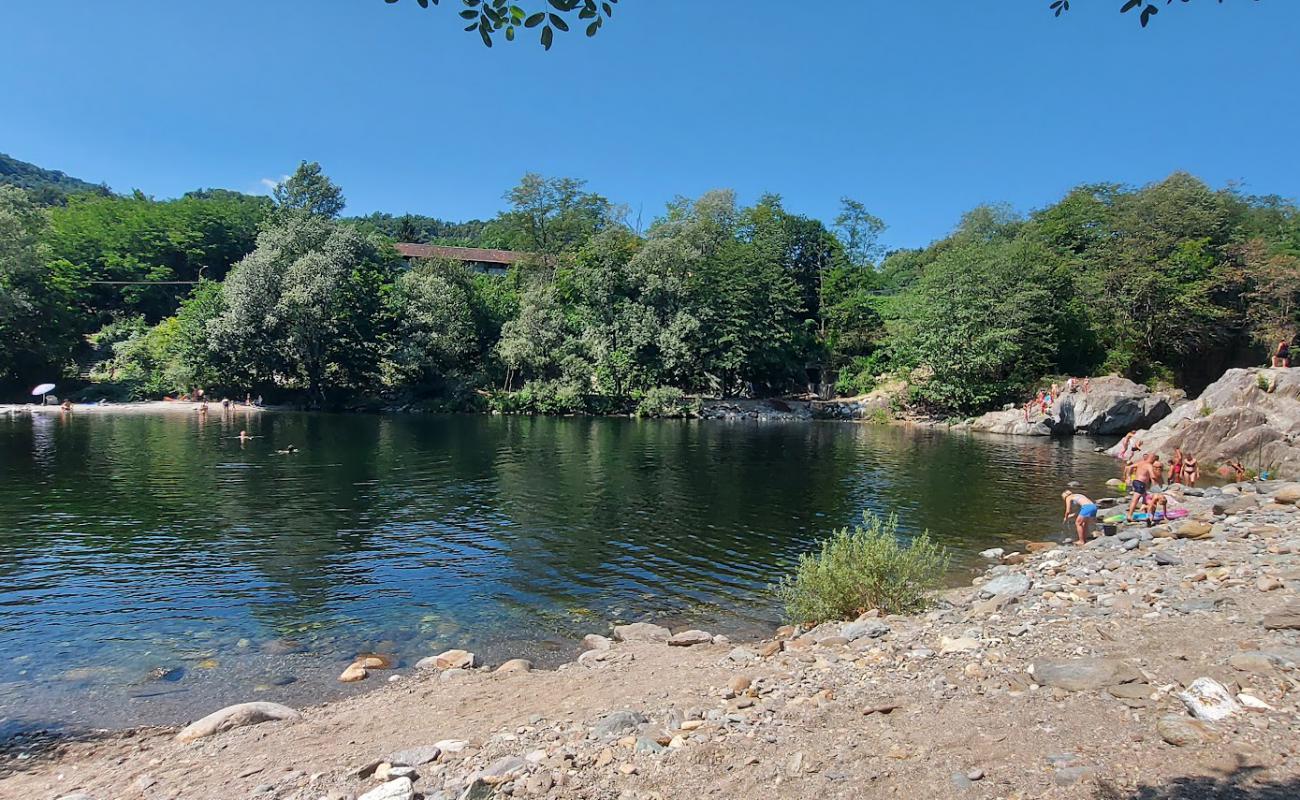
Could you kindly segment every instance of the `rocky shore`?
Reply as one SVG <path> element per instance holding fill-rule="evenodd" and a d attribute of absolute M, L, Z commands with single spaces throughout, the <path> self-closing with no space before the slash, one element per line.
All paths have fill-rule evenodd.
<path fill-rule="evenodd" d="M 519 661 L 493 668 L 476 666 L 472 654 L 444 654 L 409 672 L 372 672 L 388 685 L 356 698 L 298 711 L 266 704 L 229 710 L 183 729 L 151 729 L 15 741 L 0 763 L 0 796 L 16 798 L 261 798 L 394 800 L 511 797 L 600 798 L 764 797 L 1155 798 L 1300 796 L 1300 508 L 1300 484 L 1237 484 L 1179 496 L 1190 515 L 1170 525 L 1130 526 L 1081 547 L 1029 541 L 1020 552 L 987 551 L 991 566 L 968 587 L 948 591 L 928 614 L 912 617 L 865 615 L 854 621 L 778 631 L 772 639 L 738 645 L 707 633 L 636 624 L 588 636 L 581 658 L 554 671 L 535 671 Z"/>

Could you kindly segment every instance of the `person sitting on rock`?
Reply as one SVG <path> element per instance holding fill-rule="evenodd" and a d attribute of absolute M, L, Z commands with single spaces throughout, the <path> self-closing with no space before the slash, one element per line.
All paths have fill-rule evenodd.
<path fill-rule="evenodd" d="M 1078 537 L 1078 543 L 1081 547 L 1086 544 L 1088 535 L 1096 521 L 1099 509 L 1097 505 L 1085 495 L 1067 489 L 1061 494 L 1065 504 L 1065 515 L 1062 521 L 1068 521 L 1076 505 L 1078 509 L 1076 516 L 1075 526 Z"/>
<path fill-rule="evenodd" d="M 1129 523 L 1133 522 L 1133 515 L 1140 502 L 1146 503 L 1149 487 L 1155 483 L 1155 473 L 1151 462 L 1154 458 L 1153 454 L 1148 453 L 1133 464 L 1128 482 L 1129 488 L 1132 494 L 1129 506 L 1124 520 Z"/>
<path fill-rule="evenodd" d="M 1168 497 L 1165 493 L 1153 492 L 1149 494 L 1145 507 L 1146 515 L 1146 527 L 1151 527 L 1155 524 L 1158 511 L 1163 515 L 1167 516 L 1168 506 Z"/>

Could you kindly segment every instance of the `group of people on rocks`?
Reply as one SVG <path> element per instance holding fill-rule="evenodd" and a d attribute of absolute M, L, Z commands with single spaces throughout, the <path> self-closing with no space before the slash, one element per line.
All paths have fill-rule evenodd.
<path fill-rule="evenodd" d="M 1145 523 L 1149 528 L 1156 523 L 1159 515 L 1168 515 L 1169 497 L 1167 492 L 1160 490 L 1161 486 L 1176 484 L 1193 488 L 1200 477 L 1200 465 L 1194 455 L 1184 453 L 1180 447 L 1176 447 L 1168 465 L 1168 475 L 1160 458 L 1153 452 L 1141 453 L 1141 443 L 1132 432 L 1122 439 L 1118 456 L 1124 463 L 1122 481 L 1129 494 L 1129 502 L 1124 516 L 1125 522 L 1132 523 L 1135 515 L 1139 510 L 1145 513 Z M 1097 521 L 1100 506 L 1081 492 L 1066 490 L 1061 494 L 1065 504 L 1065 522 L 1073 516 L 1078 545 L 1085 545 Z M 1246 472 L 1239 462 L 1228 462 L 1229 473 L 1239 481 L 1246 479 Z"/>
<path fill-rule="evenodd" d="M 1053 382 L 1050 387 L 1038 390 L 1035 397 L 1025 402 L 1023 408 L 1026 422 L 1030 422 L 1030 416 L 1032 411 L 1043 414 L 1049 414 L 1056 399 L 1061 398 L 1063 390 L 1065 394 L 1072 394 L 1080 391 L 1086 394 L 1090 389 L 1090 377 L 1085 376 L 1082 380 L 1072 377 L 1067 377 L 1064 388 L 1058 382 Z"/>

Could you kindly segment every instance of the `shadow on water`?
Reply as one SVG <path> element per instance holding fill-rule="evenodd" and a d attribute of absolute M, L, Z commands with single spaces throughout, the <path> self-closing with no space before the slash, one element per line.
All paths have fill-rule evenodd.
<path fill-rule="evenodd" d="M 1132 789 L 1122 789 L 1106 782 L 1099 782 L 1094 795 L 1095 800 L 1295 800 L 1300 797 L 1300 778 L 1274 780 L 1263 777 L 1264 768 L 1248 764 L 1238 755 L 1234 767 L 1216 770 L 1218 774 L 1178 777 L 1156 784 L 1144 784 Z"/>

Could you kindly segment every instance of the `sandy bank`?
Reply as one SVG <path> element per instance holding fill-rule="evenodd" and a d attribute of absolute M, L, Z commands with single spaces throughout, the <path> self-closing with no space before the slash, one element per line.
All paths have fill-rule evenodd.
<path fill-rule="evenodd" d="M 54 743 L 33 739 L 3 762 L 0 797 L 56 798 L 82 791 L 86 797 L 235 798 L 484 798 L 494 796 L 578 798 L 811 797 L 1097 798 L 1300 797 L 1300 605 L 1300 513 L 1294 505 L 1300 485 L 1206 489 L 1205 496 L 1183 498 L 1192 515 L 1169 526 L 1127 528 L 1082 548 L 1036 545 L 1022 554 L 1005 554 L 971 586 L 949 591 L 935 610 L 921 617 L 866 618 L 738 646 L 714 640 L 684 648 L 654 641 L 592 642 L 596 649 L 556 671 L 497 674 L 488 669 L 399 671 L 397 680 L 361 697 L 304 710 L 300 720 L 253 725 L 182 745 L 173 730 L 154 729 Z M 1227 691 L 1218 722 L 1197 720 L 1182 695 L 1208 678 Z M 376 670 L 369 681 L 385 682 L 391 673 Z"/>
<path fill-rule="evenodd" d="M 71 412 L 63 412 L 59 405 L 20 404 L 0 404 L 0 415 L 13 415 L 32 414 L 57 415 L 65 413 L 80 414 L 118 414 L 199 413 L 200 404 L 188 401 L 143 401 L 124 403 L 74 403 Z M 277 410 L 270 407 L 248 406 L 241 403 L 225 408 L 218 402 L 208 404 L 208 414 L 235 413 L 255 413 L 268 410 Z"/>

